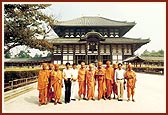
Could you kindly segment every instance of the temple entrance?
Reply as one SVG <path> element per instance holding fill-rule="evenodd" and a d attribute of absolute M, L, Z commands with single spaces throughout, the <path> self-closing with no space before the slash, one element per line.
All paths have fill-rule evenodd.
<path fill-rule="evenodd" d="M 93 29 L 92 31 L 87 33 L 85 36 L 85 38 L 87 42 L 87 53 L 86 56 L 87 54 L 86 58 L 87 56 L 86 61 L 87 62 L 89 63 L 87 64 L 91 63 L 95 63 L 93 64 L 97 63 L 98 60 L 102 60 L 100 58 L 100 41 L 104 41 L 105 40 L 103 36 L 99 33 L 94 31 Z"/>
<path fill-rule="evenodd" d="M 88 65 L 89 63 L 93 63 L 97 62 L 98 56 L 99 55 L 88 55 Z"/>

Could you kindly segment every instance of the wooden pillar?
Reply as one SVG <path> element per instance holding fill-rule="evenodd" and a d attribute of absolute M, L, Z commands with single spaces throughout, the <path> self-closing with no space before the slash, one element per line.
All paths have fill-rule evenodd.
<path fill-rule="evenodd" d="M 69 54 L 69 45 L 67 45 L 67 54 Z"/>
<path fill-rule="evenodd" d="M 134 51 L 134 44 L 132 44 L 131 47 L 131 55 L 132 57 L 134 53 L 133 49 Z"/>
<path fill-rule="evenodd" d="M 78 65 L 78 56 L 74 56 L 76 57 L 76 62 Z"/>
<path fill-rule="evenodd" d="M 75 45 L 71 46 L 73 47 L 73 63 L 77 63 L 75 55 L 76 50 L 75 49 Z"/>
<path fill-rule="evenodd" d="M 11 89 L 15 88 L 14 87 L 13 80 L 8 82 L 12 83 L 9 85 L 11 85 Z"/>
<path fill-rule="evenodd" d="M 98 43 L 98 61 L 101 61 L 100 52 L 100 43 Z"/>
<path fill-rule="evenodd" d="M 56 51 L 55 47 L 51 52 L 51 63 L 55 62 L 54 61 L 54 51 Z"/>
<path fill-rule="evenodd" d="M 85 63 L 87 66 L 88 62 L 88 47 L 87 49 L 88 43 L 86 43 L 85 46 Z"/>
<path fill-rule="evenodd" d="M 122 45 L 122 62 L 124 59 L 124 45 Z"/>
<path fill-rule="evenodd" d="M 61 60 L 61 64 L 63 64 L 63 52 L 64 48 L 63 50 L 63 45 L 61 45 L 61 55 L 62 59 Z"/>
<path fill-rule="evenodd" d="M 113 63 L 113 59 L 112 52 L 112 44 L 110 44 L 110 57 L 111 63 Z"/>

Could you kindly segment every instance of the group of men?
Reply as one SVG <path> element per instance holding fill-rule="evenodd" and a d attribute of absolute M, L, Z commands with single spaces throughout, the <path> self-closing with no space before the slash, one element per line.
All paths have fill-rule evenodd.
<path fill-rule="evenodd" d="M 98 62 L 97 67 L 95 69 L 93 64 L 89 64 L 87 70 L 85 63 L 81 61 L 81 65 L 79 69 L 77 68 L 77 64 L 73 64 L 71 69 L 70 64 L 71 63 L 66 63 L 66 67 L 67 68 L 63 69 L 63 72 L 59 70 L 59 64 L 49 64 L 43 63 L 42 65 L 43 69 L 39 71 L 38 79 L 39 101 L 39 105 L 46 104 L 51 101 L 53 100 L 55 105 L 58 103 L 58 104 L 62 104 L 61 99 L 62 93 L 62 89 L 65 85 L 65 104 L 70 103 L 71 100 L 76 100 L 76 89 L 78 84 L 78 100 L 84 99 L 85 100 L 95 100 L 95 86 L 98 85 L 98 100 L 102 99 L 106 100 L 107 99 L 111 100 L 112 91 L 115 99 L 115 95 L 117 95 L 118 102 L 123 100 L 124 88 L 125 79 L 127 82 L 127 94 L 128 100 L 126 101 L 130 101 L 130 97 L 132 94 L 132 101 L 136 101 L 134 99 L 135 86 L 136 80 L 136 75 L 134 71 L 132 70 L 132 66 L 130 63 L 127 67 L 127 71 L 122 68 L 122 63 L 115 64 L 114 63 L 112 68 L 111 66 L 111 62 L 107 60 L 105 69 L 102 65 L 102 62 Z M 64 86 L 63 84 L 63 80 L 64 82 Z M 46 68 L 49 67 L 49 69 Z"/>

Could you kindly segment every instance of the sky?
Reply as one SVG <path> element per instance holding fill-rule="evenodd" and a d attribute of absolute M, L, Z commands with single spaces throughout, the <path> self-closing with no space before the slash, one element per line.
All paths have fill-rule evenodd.
<path fill-rule="evenodd" d="M 148 44 L 144 45 L 135 52 L 135 54 L 140 54 L 147 49 L 148 51 L 152 51 L 153 50 L 157 51 L 161 49 L 166 50 L 166 2 L 61 2 L 56 2 L 51 4 L 51 6 L 44 10 L 42 11 L 48 15 L 53 15 L 54 18 L 59 21 L 63 21 L 70 20 L 76 18 L 78 18 L 84 16 L 98 16 L 106 18 L 113 20 L 120 21 L 135 22 L 136 24 L 133 28 L 124 35 L 124 37 L 148 39 L 152 40 Z"/>

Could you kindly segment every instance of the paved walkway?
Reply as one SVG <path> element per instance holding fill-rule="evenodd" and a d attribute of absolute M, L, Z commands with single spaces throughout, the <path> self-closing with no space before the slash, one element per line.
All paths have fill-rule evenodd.
<path fill-rule="evenodd" d="M 23 94 L 3 103 L 2 113 L 7 113 L 165 113 L 166 111 L 166 77 L 161 75 L 155 75 L 147 74 L 137 73 L 137 82 L 136 87 L 135 98 L 136 102 L 127 102 L 126 90 L 125 89 L 124 96 L 124 101 L 120 102 L 114 99 L 110 100 L 103 100 L 97 101 L 99 100 L 93 101 L 92 100 L 88 101 L 83 100 L 77 101 L 72 101 L 68 104 L 63 103 L 62 105 L 55 105 L 52 103 L 50 103 L 46 105 L 38 106 L 38 90 L 33 90 L 27 93 Z M 97 96 L 97 90 L 96 92 L 96 98 Z M 64 101 L 64 98 L 61 99 Z"/>

